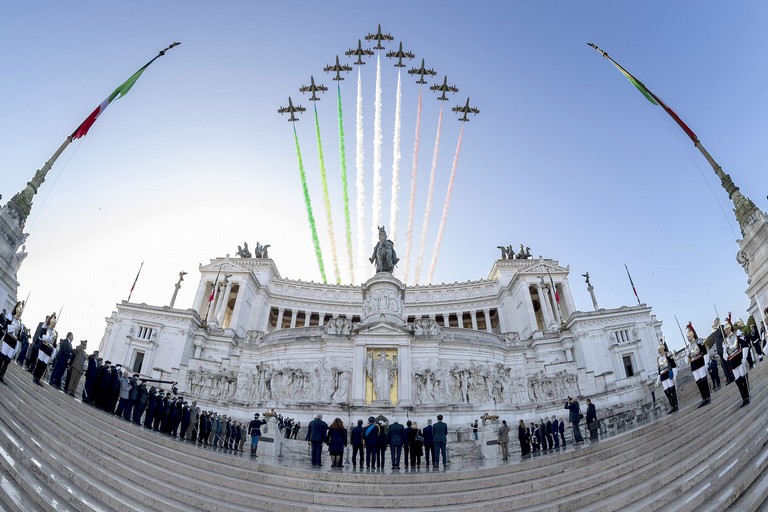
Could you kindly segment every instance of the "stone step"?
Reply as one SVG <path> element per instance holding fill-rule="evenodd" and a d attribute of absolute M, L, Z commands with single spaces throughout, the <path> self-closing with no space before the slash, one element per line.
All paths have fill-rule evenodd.
<path fill-rule="evenodd" d="M 513 464 L 437 473 L 409 473 L 401 475 L 314 471 L 267 457 L 254 462 L 245 457 L 232 457 L 153 433 L 90 407 L 52 389 L 33 386 L 27 373 L 12 382 L 23 397 L 24 407 L 31 408 L 40 424 L 70 423 L 83 436 L 60 436 L 60 432 L 52 432 L 51 437 L 62 437 L 60 447 L 69 451 L 87 453 L 90 459 L 108 458 L 111 451 L 119 454 L 116 460 L 102 463 L 115 473 L 126 468 L 137 486 L 206 510 L 239 510 L 238 504 L 248 503 L 268 509 L 283 508 L 298 511 L 304 510 L 401 508 L 407 510 L 460 510 L 481 507 L 487 510 L 505 510 L 529 507 L 533 510 L 591 508 L 594 501 L 632 487 L 639 474 L 658 472 L 658 460 L 673 461 L 677 458 L 667 447 L 683 445 L 686 441 L 679 432 L 691 433 L 691 423 L 703 433 L 712 434 L 734 412 L 716 401 L 726 393 L 716 392 L 714 404 L 702 409 L 694 408 L 698 401 L 684 407 L 681 412 L 635 430 L 629 435 L 621 435 L 586 446 Z M 143 471 L 159 473 L 148 485 Z M 553 500 L 552 487 L 559 489 L 556 496 L 565 496 L 562 501 Z M 618 499 L 626 504 L 630 494 L 625 492 Z M 602 489 L 576 496 L 581 489 Z M 749 409 L 760 407 L 756 395 Z"/>
<path fill-rule="evenodd" d="M 34 499 L 45 500 L 45 489 L 39 484 L 35 475 L 31 474 L 21 462 L 16 459 L 0 445 L 0 457 L 3 461 L 0 465 L 0 509 L 15 512 L 41 512 L 45 510 Z M 15 476 L 21 479 L 21 483 L 17 482 L 6 469 L 7 464 Z M 3 425 L 0 423 L 0 435 L 5 436 L 6 432 L 1 430 Z"/>

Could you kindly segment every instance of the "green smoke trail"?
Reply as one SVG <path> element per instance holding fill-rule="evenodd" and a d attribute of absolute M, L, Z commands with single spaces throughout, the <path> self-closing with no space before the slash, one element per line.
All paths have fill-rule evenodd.
<path fill-rule="evenodd" d="M 316 229 L 316 226 L 311 204 L 301 153 L 299 142 L 296 130 L 294 125 L 294 135 L 298 159 L 300 175 L 309 222 L 312 234 L 313 241 L 319 268 L 323 282 L 324 283 L 328 283 L 327 282 L 322 255 Z"/>
<path fill-rule="evenodd" d="M 349 263 L 350 283 L 355 283 L 354 263 L 352 245 L 351 224 L 350 217 L 348 187 L 345 148 L 345 144 L 342 109 L 342 102 L 340 90 L 340 86 L 337 84 L 338 110 L 339 138 L 340 146 L 341 177 L 343 190 L 343 197 L 347 250 Z"/>
<path fill-rule="evenodd" d="M 319 158 L 320 164 L 321 178 L 323 189 L 323 198 L 327 221 L 332 255 L 332 260 L 336 284 L 341 284 L 340 275 L 338 263 L 337 248 L 335 240 L 335 236 L 333 226 L 331 207 L 328 189 L 326 169 L 324 162 L 324 156 L 320 133 L 319 119 L 316 105 L 314 108 L 316 127 L 316 132 Z"/>

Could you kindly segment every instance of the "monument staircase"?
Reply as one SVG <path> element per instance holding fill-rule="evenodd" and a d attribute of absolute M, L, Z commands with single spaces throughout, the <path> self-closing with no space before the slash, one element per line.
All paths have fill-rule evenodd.
<path fill-rule="evenodd" d="M 713 404 L 699 409 L 696 395 L 681 401 L 681 410 L 623 434 L 575 447 L 569 443 L 566 450 L 508 463 L 491 461 L 475 465 L 449 464 L 448 470 L 385 473 L 333 469 L 264 456 L 252 460 L 247 453 L 237 455 L 218 449 L 204 448 L 144 429 L 95 409 L 48 386 L 33 385 L 31 375 L 12 363 L 5 378 L 7 386 L 0 385 L 0 509 L 14 511 L 158 511 L 162 512 L 284 510 L 293 512 L 339 510 L 475 511 L 542 510 L 637 511 L 768 510 L 768 414 L 768 363 L 762 363 L 751 372 L 752 404 L 743 408 L 734 384 L 713 393 Z"/>

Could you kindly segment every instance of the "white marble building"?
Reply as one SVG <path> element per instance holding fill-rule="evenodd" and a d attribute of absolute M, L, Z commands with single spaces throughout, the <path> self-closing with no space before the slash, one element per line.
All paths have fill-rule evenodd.
<path fill-rule="evenodd" d="M 178 381 L 179 390 L 207 408 L 246 418 L 254 411 L 272 408 L 303 421 L 316 411 L 345 416 L 372 411 L 409 416 L 442 412 L 450 422 L 465 422 L 484 413 L 539 417 L 545 413 L 562 415 L 564 398 L 569 395 L 598 399 L 602 407 L 635 405 L 648 400 L 661 324 L 646 305 L 576 312 L 568 279 L 569 269 L 550 259 L 498 259 L 487 278 L 471 282 L 407 287 L 391 274 L 381 272 L 360 286 L 329 285 L 282 279 L 272 258 L 224 257 L 200 266 L 201 277 L 192 309 L 185 310 L 122 302 L 109 319 L 100 348 L 102 356 L 150 377 Z"/>

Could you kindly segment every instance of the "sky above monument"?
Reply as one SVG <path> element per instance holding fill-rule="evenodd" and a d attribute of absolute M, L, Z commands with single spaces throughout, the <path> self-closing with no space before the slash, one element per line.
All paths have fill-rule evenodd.
<path fill-rule="evenodd" d="M 38 2 L 6 5 L 0 24 L 3 67 L 0 138 L 3 204 L 10 199 L 105 97 L 163 48 L 176 41 L 183 43 L 150 66 L 126 97 L 114 101 L 84 137 L 72 143 L 56 163 L 34 201 L 26 226 L 28 255 L 19 272 L 19 298 L 30 297 L 24 321 L 32 327 L 49 312 L 63 310 L 59 328 L 98 348 L 107 318 L 128 295 L 141 263 L 145 262 L 131 301 L 161 306 L 169 304 L 180 270 L 188 272 L 175 307 L 191 308 L 199 280 L 198 265 L 235 252 L 242 242 L 267 244 L 282 277 L 321 282 L 301 184 L 292 123 L 276 112 L 289 98 L 307 108 L 295 125 L 327 279 L 334 283 L 336 265 L 343 285 L 351 281 L 346 251 L 337 112 L 337 83 L 342 99 L 356 283 L 374 273 L 356 247 L 356 106 L 358 65 L 339 83 L 322 70 L 352 48 L 375 46 L 363 37 L 380 26 L 395 38 L 381 54 L 381 219 L 404 259 L 419 89 L 412 76 L 402 71 L 398 221 L 391 227 L 397 69 L 384 54 L 399 45 L 417 56 L 404 70 L 424 64 L 438 71 L 429 84 L 447 80 L 460 90 L 443 103 L 425 85 L 420 123 L 417 190 L 409 280 L 414 283 L 440 109 L 444 108 L 435 175 L 433 202 L 425 237 L 421 284 L 426 282 L 455 162 L 455 179 L 431 283 L 449 283 L 485 279 L 502 245 L 528 246 L 532 252 L 571 267 L 570 283 L 578 310 L 593 309 L 582 275 L 588 270 L 600 308 L 637 304 L 624 265 L 628 266 L 641 301 L 651 306 L 671 347 L 684 345 L 675 318 L 707 335 L 716 310 L 746 319 L 746 274 L 736 259 L 740 235 L 731 204 L 710 166 L 663 110 L 650 104 L 609 62 L 585 44 L 593 41 L 631 72 L 681 116 L 745 195 L 766 211 L 765 139 L 768 134 L 765 55 L 768 6 L 759 2 L 683 2 L 392 2 L 364 5 L 358 2 L 136 2 L 129 4 Z M 365 251 L 373 248 L 377 57 L 360 66 L 366 192 Z M 324 202 L 313 103 L 297 89 L 311 80 L 330 88 L 317 103 L 338 263 L 334 265 Z M 449 109 L 467 100 L 481 112 L 465 124 Z M 404 260 L 393 273 L 403 279 Z"/>

